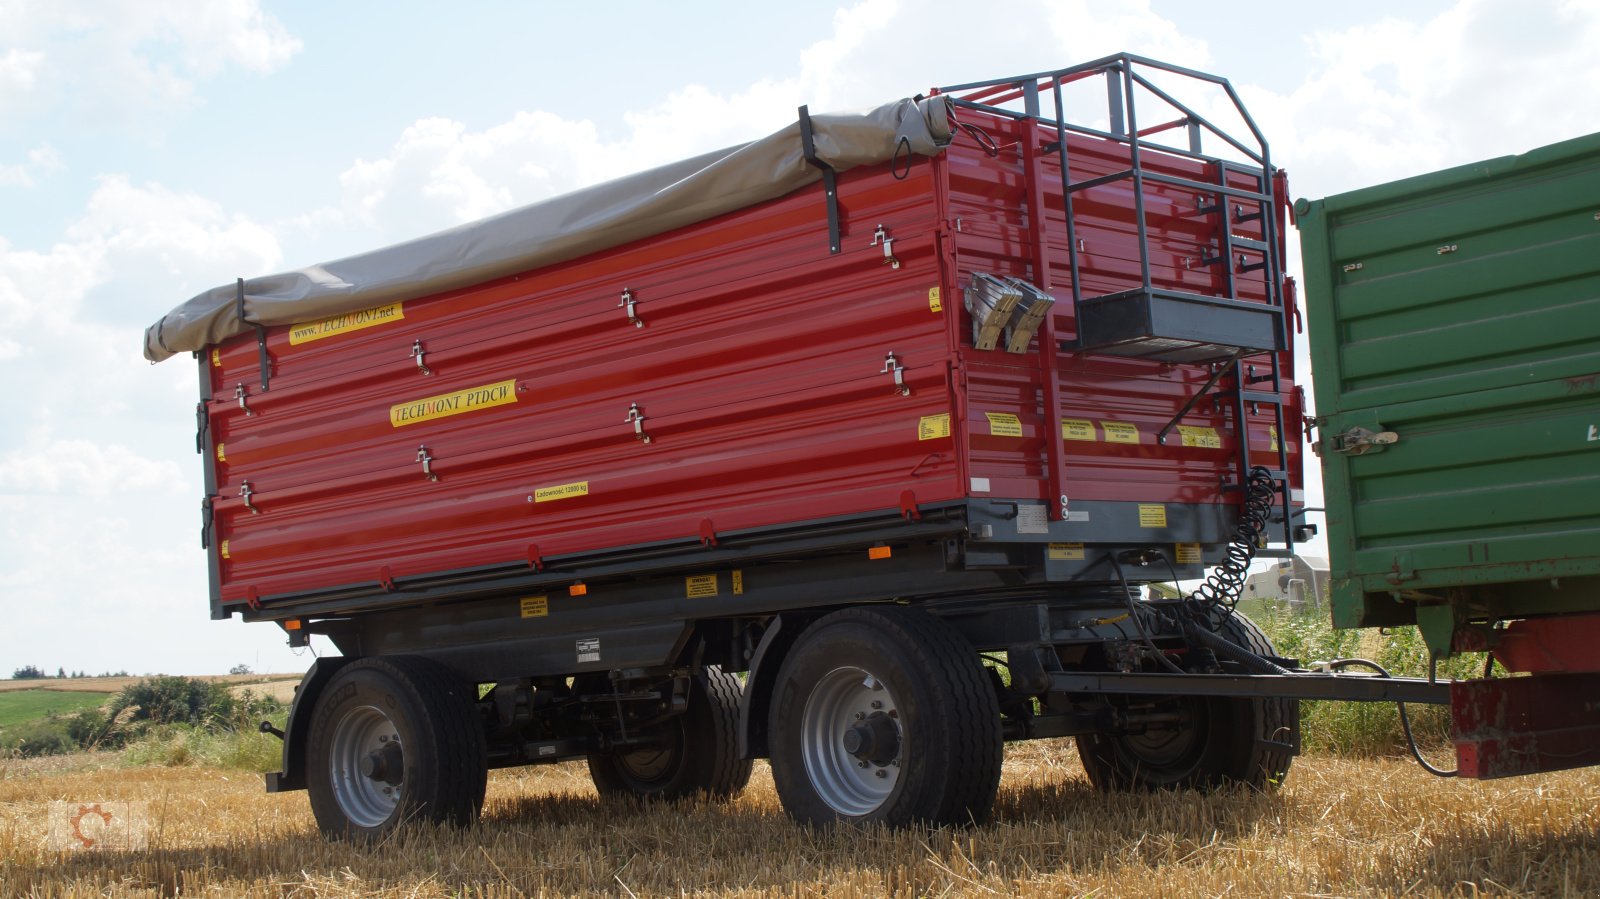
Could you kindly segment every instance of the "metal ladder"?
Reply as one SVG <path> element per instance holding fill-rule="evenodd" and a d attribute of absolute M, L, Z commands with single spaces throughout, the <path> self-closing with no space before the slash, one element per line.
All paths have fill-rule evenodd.
<path fill-rule="evenodd" d="M 1211 363 L 1213 374 L 1158 435 L 1161 441 L 1210 390 L 1228 401 L 1238 433 L 1235 482 L 1224 489 L 1244 492 L 1253 466 L 1249 445 L 1248 414 L 1264 405 L 1272 407 L 1277 449 L 1269 471 L 1275 487 L 1274 507 L 1282 517 L 1284 545 L 1292 552 L 1293 529 L 1280 353 L 1290 349 L 1275 212 L 1275 174 L 1266 142 L 1227 79 L 1124 53 L 1069 68 L 1012 79 L 939 88 L 941 94 L 969 92 L 953 99 L 954 105 L 1054 126 L 1057 139 L 1044 150 L 1058 157 L 1062 181 L 1072 297 L 1079 335 L 1065 349 L 1184 363 Z M 1222 266 L 1223 289 L 1220 296 L 1159 287 L 1152 280 L 1144 185 L 1147 181 L 1177 187 L 1214 199 L 1213 205 L 1196 210 L 1217 214 L 1215 254 L 1203 255 L 1200 264 Z M 1141 283 L 1131 288 L 1102 296 L 1084 297 L 1081 285 L 1081 264 L 1073 206 L 1073 194 L 1120 180 L 1132 181 Z M 1151 69 L 1208 83 L 1224 90 L 1253 137 L 1255 149 L 1220 129 L 1144 76 L 1140 69 Z M 1128 169 L 1072 183 L 1068 133 L 1114 141 L 1128 147 Z M 1109 131 L 1067 124 L 1062 86 L 1098 75 L 1106 78 Z M 1132 305 L 1154 321 L 1158 309 L 1176 325 L 1168 334 L 1106 334 L 1098 341 L 1085 336 L 1094 312 Z M 1252 337 L 1229 343 L 1206 339 L 1182 340 L 1184 317 L 1234 316 L 1250 325 Z M 1145 150 L 1197 159 L 1215 172 L 1214 182 L 1196 181 L 1146 169 L 1140 157 Z M 1140 130 L 1136 107 L 1136 85 L 1157 97 L 1180 114 L 1176 119 Z M 1202 134 L 1207 131 L 1237 150 L 1254 165 L 1231 162 L 1201 153 Z M 1239 277 L 1259 272 L 1266 283 L 1266 303 L 1238 299 Z M 1181 148 L 1154 143 L 1151 136 L 1182 128 L 1189 146 Z M 1260 239 L 1234 235 L 1233 225 L 1260 220 Z M 1039 97 L 1047 90 L 1054 96 L 1054 121 L 1041 115 Z M 1253 188 L 1235 187 L 1229 177 L 1244 174 L 1255 179 Z M 1000 106 L 1001 101 L 1021 98 L 1027 107 L 1020 113 Z"/>

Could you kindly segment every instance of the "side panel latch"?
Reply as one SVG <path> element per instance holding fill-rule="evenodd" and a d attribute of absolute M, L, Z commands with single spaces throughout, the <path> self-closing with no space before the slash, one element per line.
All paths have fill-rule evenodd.
<path fill-rule="evenodd" d="M 420 445 L 417 451 L 416 459 L 422 466 L 423 473 L 427 480 L 435 482 L 439 479 L 437 473 L 433 471 L 431 466 L 434 459 L 429 449 L 426 445 Z"/>
<path fill-rule="evenodd" d="M 904 367 L 892 351 L 887 354 L 883 367 L 879 373 L 887 373 L 892 374 L 896 392 L 902 396 L 909 396 L 912 390 L 904 382 Z"/>
<path fill-rule="evenodd" d="M 1398 434 L 1392 431 L 1372 430 L 1357 426 L 1339 434 L 1328 436 L 1323 443 L 1313 445 L 1320 454 L 1325 445 L 1327 452 L 1350 455 L 1362 455 L 1371 452 L 1381 452 L 1385 447 L 1395 444 L 1400 440 Z"/>
<path fill-rule="evenodd" d="M 644 414 L 636 403 L 631 403 L 630 408 L 623 422 L 633 424 L 635 438 L 641 442 L 647 444 L 651 442 L 651 438 L 643 429 Z"/>
<path fill-rule="evenodd" d="M 624 287 L 617 308 L 624 309 L 628 320 L 635 328 L 643 328 L 646 324 L 638 317 L 636 309 L 637 301 L 630 289 Z"/>

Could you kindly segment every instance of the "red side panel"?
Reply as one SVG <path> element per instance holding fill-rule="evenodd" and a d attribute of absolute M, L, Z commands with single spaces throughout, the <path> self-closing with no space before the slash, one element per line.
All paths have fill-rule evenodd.
<path fill-rule="evenodd" d="M 972 395 L 973 475 L 988 477 L 995 496 L 1045 499 L 1043 440 L 1060 439 L 1064 447 L 1064 491 L 1071 500 L 1236 504 L 1236 495 L 1218 489 L 1225 480 L 1235 480 L 1240 429 L 1215 391 L 1188 412 L 1162 445 L 1156 435 L 1206 383 L 1212 372 L 1206 365 L 1177 365 L 1105 355 L 1062 352 L 1053 360 L 1062 432 L 1053 435 L 1040 400 L 1038 344 L 1028 356 L 973 349 L 968 332 L 963 335 L 963 371 Z M 1055 295 L 1054 326 L 1059 339 L 1075 337 L 1067 230 L 1058 157 L 1047 153 L 1030 162 L 1020 148 L 1029 139 L 1041 147 L 1055 140 L 1054 129 L 1001 117 L 985 117 L 982 124 L 1002 150 L 991 158 L 971 141 L 960 141 L 945 154 L 957 256 L 957 285 L 966 284 L 974 271 L 1024 278 Z M 1222 267 L 1201 265 L 1201 258 L 1217 243 L 1222 215 L 1204 211 L 1192 191 L 1149 182 L 1144 188 L 1153 282 L 1158 287 L 1225 297 Z M 1140 284 L 1139 249 L 1131 182 L 1123 180 L 1084 190 L 1073 197 L 1082 294 L 1089 298 L 1130 288 Z M 1068 138 L 1074 183 L 1130 168 L 1126 146 L 1076 135 Z M 1244 429 L 1253 463 L 1276 468 L 1279 439 L 1272 408 L 1263 405 L 1248 414 Z M 1212 183 L 1217 174 L 1200 161 L 1146 150 L 1141 161 L 1147 170 Z M 989 440 L 985 411 L 1021 407 L 1022 438 Z M 1299 399 L 1292 386 L 1292 353 L 1281 353 L 1286 422 L 1299 422 Z M 1266 302 L 1266 279 L 1258 274 L 1236 279 L 1239 299 Z M 1295 433 L 1288 434 L 1291 479 L 1299 487 L 1300 441 Z M 1260 240 L 1260 222 L 1231 224 L 1235 237 Z M 1042 192 L 1042 251 L 1029 218 Z M 1229 177 L 1234 187 L 1251 187 L 1242 174 Z"/>
<path fill-rule="evenodd" d="M 828 255 L 820 188 L 631 246 L 494 283 L 405 303 L 363 319 L 311 327 L 312 340 L 290 338 L 293 328 L 270 329 L 271 390 L 260 392 L 255 340 L 238 337 L 213 354 L 211 412 L 218 470 L 223 603 L 526 559 L 532 545 L 544 556 L 691 538 L 710 533 L 898 508 L 905 490 L 923 504 L 961 496 L 953 441 L 941 419 L 952 409 L 946 317 L 928 295 L 941 284 L 930 167 L 921 163 L 905 181 L 882 172 L 843 179 L 849 201 L 845 253 Z M 887 225 L 898 269 L 870 241 L 879 223 Z M 635 298 L 636 328 L 621 301 L 624 288 Z M 901 368 L 906 395 L 896 388 L 894 368 Z"/>
<path fill-rule="evenodd" d="M 1021 354 L 975 351 L 960 292 L 974 271 L 1028 279 L 1058 298 L 1048 328 L 1071 340 L 1074 322 L 1061 182 L 1045 128 L 996 119 L 997 156 L 988 156 L 967 137 L 898 179 L 888 166 L 850 171 L 839 180 L 844 251 L 829 255 L 821 187 L 569 263 L 335 320 L 267 329 L 271 389 L 261 391 L 256 340 L 245 334 L 212 351 L 208 408 L 217 472 L 216 529 L 224 605 L 320 590 L 667 541 L 689 544 L 729 531 L 782 526 L 970 498 L 1140 502 L 1235 504 L 1220 485 L 1235 476 L 1239 424 L 1210 399 L 1195 407 L 1164 445 L 1154 435 L 1207 380 L 1209 368 L 1062 352 L 1048 336 Z M 1220 294 L 1217 269 L 1195 264 L 1221 225 L 1185 191 L 1147 185 L 1153 276 L 1163 286 Z M 1137 278 L 1139 253 L 1128 185 L 1109 184 L 1074 195 L 1085 295 L 1121 289 Z M 1108 142 L 1073 137 L 1074 181 L 1128 167 L 1124 149 Z M 1269 408 L 1248 415 L 1243 431 L 1260 463 L 1276 463 Z M 1146 153 L 1145 166 L 1200 181 L 1211 177 L 1198 161 Z M 1240 299 L 1265 301 L 1264 283 L 1237 289 Z M 1240 239 L 1259 238 L 1259 225 L 1236 225 Z M 1290 440 L 1291 470 L 1299 476 L 1298 440 Z"/>

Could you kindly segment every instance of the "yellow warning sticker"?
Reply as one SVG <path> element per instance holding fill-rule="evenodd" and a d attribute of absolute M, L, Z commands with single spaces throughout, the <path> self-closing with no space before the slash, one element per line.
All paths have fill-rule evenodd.
<path fill-rule="evenodd" d="M 1140 434 L 1136 425 L 1124 422 L 1108 421 L 1101 421 L 1100 425 L 1104 432 L 1106 441 L 1111 443 L 1140 444 Z"/>
<path fill-rule="evenodd" d="M 520 618 L 548 617 L 549 612 L 547 596 L 523 597 L 519 600 Z"/>
<path fill-rule="evenodd" d="M 223 540 L 220 545 L 220 555 L 222 559 L 230 559 L 230 542 L 227 540 Z"/>
<path fill-rule="evenodd" d="M 1197 543 L 1177 543 L 1175 547 L 1175 559 L 1178 564 L 1202 564 L 1201 546 Z"/>
<path fill-rule="evenodd" d="M 225 449 L 225 445 L 219 442 L 216 447 L 216 457 L 219 462 L 226 462 Z"/>
<path fill-rule="evenodd" d="M 297 345 L 397 321 L 404 319 L 402 302 L 355 311 L 315 321 L 294 324 L 290 326 L 290 345 Z"/>
<path fill-rule="evenodd" d="M 986 412 L 985 414 L 989 422 L 991 436 L 1019 437 L 1023 436 L 1019 417 L 1013 414 L 1005 413 Z"/>
<path fill-rule="evenodd" d="M 731 576 L 732 580 L 732 590 L 735 595 L 743 595 L 744 589 L 742 574 L 742 570 L 732 570 Z"/>
<path fill-rule="evenodd" d="M 547 502 L 588 495 L 589 491 L 589 485 L 587 481 L 537 488 L 534 494 L 534 502 Z"/>
<path fill-rule="evenodd" d="M 687 598 L 703 598 L 715 596 L 719 594 L 718 577 L 714 574 L 687 576 L 685 580 Z"/>
<path fill-rule="evenodd" d="M 918 440 L 926 440 L 950 437 L 950 413 L 941 413 L 936 415 L 924 416 L 919 419 L 918 430 Z"/>
<path fill-rule="evenodd" d="M 942 313 L 942 305 L 941 288 L 936 286 L 929 289 L 928 294 L 928 302 L 931 313 Z"/>
<path fill-rule="evenodd" d="M 1221 448 L 1222 444 L 1220 437 L 1215 429 L 1208 427 L 1178 425 L 1176 429 L 1180 432 L 1182 445 L 1188 447 Z"/>
<path fill-rule="evenodd" d="M 1277 429 L 1275 426 L 1269 426 L 1270 448 L 1269 446 L 1270 451 L 1277 451 L 1279 448 L 1279 437 Z"/>
<path fill-rule="evenodd" d="M 1065 440 L 1096 441 L 1098 436 L 1092 421 L 1081 419 L 1062 419 L 1062 435 Z"/>
<path fill-rule="evenodd" d="M 216 348 L 212 348 L 210 356 L 212 365 L 215 367 L 221 367 L 222 364 L 220 356 L 220 350 Z"/>
<path fill-rule="evenodd" d="M 514 379 L 392 405 L 390 411 L 391 425 L 396 428 L 421 422 L 517 402 L 516 381 Z"/>
<path fill-rule="evenodd" d="M 1166 510 L 1164 504 L 1139 504 L 1138 509 L 1139 526 L 1145 528 L 1167 528 Z"/>
<path fill-rule="evenodd" d="M 1080 561 L 1085 559 L 1085 549 L 1083 543 L 1049 543 L 1047 553 L 1047 559 L 1058 561 Z"/>

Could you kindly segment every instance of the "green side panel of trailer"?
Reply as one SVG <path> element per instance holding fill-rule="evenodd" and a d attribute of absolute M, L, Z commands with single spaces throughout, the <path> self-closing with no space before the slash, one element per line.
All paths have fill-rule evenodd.
<path fill-rule="evenodd" d="M 1325 485 L 1334 624 L 1343 627 L 1411 623 L 1422 607 L 1425 631 L 1448 623 L 1600 609 L 1600 133 L 1537 150 L 1297 204 L 1304 262 L 1320 452 Z"/>

